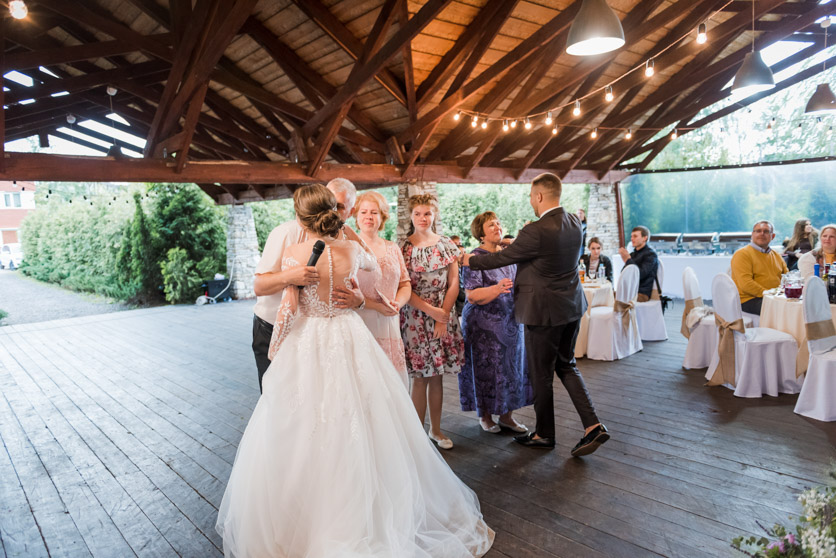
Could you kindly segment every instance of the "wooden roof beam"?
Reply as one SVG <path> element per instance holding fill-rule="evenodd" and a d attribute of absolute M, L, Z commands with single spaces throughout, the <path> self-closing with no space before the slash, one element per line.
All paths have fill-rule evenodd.
<path fill-rule="evenodd" d="M 90 43 L 72 46 L 65 46 L 40 50 L 21 52 L 6 55 L 6 71 L 21 70 L 57 64 L 69 63 L 129 53 L 137 51 L 137 47 L 128 41 L 116 40 Z M 164 45 L 173 40 L 169 32 L 150 36 Z"/>
<path fill-rule="evenodd" d="M 336 18 L 320 0 L 293 0 L 295 5 L 311 19 L 349 55 L 356 61 L 360 59 L 363 49 L 363 45 L 340 20 Z M 403 86 L 397 78 L 388 69 L 382 68 L 379 73 L 374 75 L 374 79 L 400 103 L 405 106 L 407 105 L 406 97 L 403 92 Z"/>
<path fill-rule="evenodd" d="M 402 53 L 404 76 L 404 89 L 407 100 L 407 108 L 410 118 L 410 122 L 414 122 L 417 117 L 418 107 L 417 102 L 411 41 L 404 46 Z M 399 23 L 401 27 L 405 26 L 408 22 L 409 18 L 408 8 L 406 0 L 399 3 L 398 11 Z"/>

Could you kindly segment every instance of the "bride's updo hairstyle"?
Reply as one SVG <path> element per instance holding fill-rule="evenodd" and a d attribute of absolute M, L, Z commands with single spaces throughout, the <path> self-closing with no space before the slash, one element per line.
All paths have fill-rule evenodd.
<path fill-rule="evenodd" d="M 298 219 L 305 228 L 318 236 L 335 237 L 344 224 L 337 211 L 337 202 L 333 193 L 321 184 L 300 186 L 294 193 L 294 208 Z"/>

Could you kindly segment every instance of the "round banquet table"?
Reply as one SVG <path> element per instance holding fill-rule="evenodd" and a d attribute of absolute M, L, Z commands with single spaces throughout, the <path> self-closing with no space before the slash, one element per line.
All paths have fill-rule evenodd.
<path fill-rule="evenodd" d="M 790 334 L 795 338 L 799 346 L 796 368 L 797 376 L 806 372 L 809 359 L 809 350 L 807 344 L 806 330 L 803 315 L 801 299 L 788 299 L 782 294 L 778 295 L 764 294 L 759 326 L 775 329 Z M 836 304 L 830 304 L 832 319 L 836 325 Z"/>
<path fill-rule="evenodd" d="M 612 285 L 609 281 L 604 280 L 604 283 L 588 282 L 583 283 L 584 294 L 586 298 L 588 306 L 587 310 L 581 318 L 580 327 L 576 342 L 575 353 L 576 358 L 583 357 L 587 351 L 588 342 L 589 310 L 594 307 L 605 306 L 614 306 L 614 293 Z"/>

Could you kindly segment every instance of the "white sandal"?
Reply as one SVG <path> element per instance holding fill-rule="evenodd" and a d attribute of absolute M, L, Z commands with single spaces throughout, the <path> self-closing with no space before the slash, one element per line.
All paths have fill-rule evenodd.
<path fill-rule="evenodd" d="M 453 448 L 453 443 L 451 439 L 447 438 L 436 438 L 430 431 L 428 434 L 429 438 L 435 442 L 440 449 L 448 450 Z"/>
<path fill-rule="evenodd" d="M 498 421 L 498 425 L 504 428 L 506 428 L 515 432 L 522 433 L 528 432 L 527 427 L 523 424 L 519 423 L 514 419 L 513 424 L 507 424 L 500 420 Z"/>

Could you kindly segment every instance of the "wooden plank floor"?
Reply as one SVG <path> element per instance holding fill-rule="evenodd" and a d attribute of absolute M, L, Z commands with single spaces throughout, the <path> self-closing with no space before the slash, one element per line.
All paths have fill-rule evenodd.
<path fill-rule="evenodd" d="M 0 328 L 0 555 L 34 557 L 221 556 L 221 542 L 212 528 L 238 443 L 258 396 L 250 347 L 251 301 L 203 307 L 167 307 Z M 457 446 L 444 454 L 453 469 L 478 493 L 487 521 L 498 533 L 490 557 L 729 556 L 728 542 L 738 534 L 757 533 L 756 519 L 769 525 L 798 512 L 797 492 L 824 479 L 828 465 L 835 457 L 836 425 L 807 420 L 792 413 L 796 396 L 741 401 L 724 388 L 705 388 L 702 373 L 679 368 L 685 345 L 675 311 L 667 319 L 670 341 L 646 344 L 645 351 L 617 363 L 580 362 L 596 407 L 614 439 L 586 459 L 571 459 L 568 452 L 581 435 L 581 425 L 561 386 L 555 388 L 559 448 L 546 452 L 519 447 L 506 435 L 483 434 L 473 413 L 460 413 L 455 379 L 447 379 L 443 425 Z M 533 425 L 533 410 L 527 407 L 517 415 Z"/>

